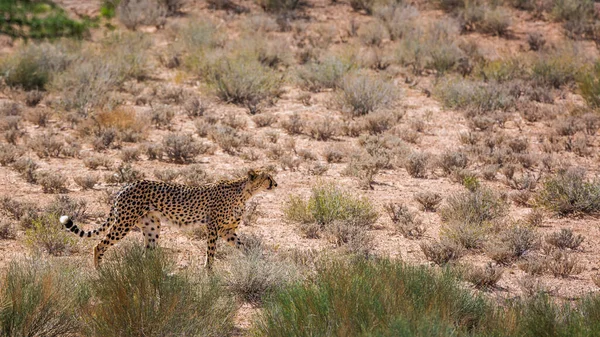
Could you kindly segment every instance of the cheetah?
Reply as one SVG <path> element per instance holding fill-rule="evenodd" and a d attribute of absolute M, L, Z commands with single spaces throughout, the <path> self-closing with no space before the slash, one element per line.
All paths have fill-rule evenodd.
<path fill-rule="evenodd" d="M 99 227 L 93 230 L 85 231 L 78 228 L 68 215 L 60 216 L 60 222 L 69 230 L 80 237 L 96 237 L 108 231 L 104 239 L 94 247 L 94 266 L 98 267 L 107 249 L 121 239 L 136 226 L 142 230 L 145 248 L 150 249 L 157 247 L 160 233 L 161 218 L 179 226 L 206 225 L 208 234 L 207 243 L 207 254 L 205 266 L 208 270 L 212 269 L 217 239 L 222 238 L 230 245 L 239 248 L 244 246 L 235 233 L 245 209 L 245 202 L 260 191 L 273 189 L 277 184 L 270 174 L 261 171 L 249 170 L 246 176 L 232 180 L 225 180 L 197 187 L 145 180 L 138 181 L 122 188 L 117 194 L 107 220 Z"/>

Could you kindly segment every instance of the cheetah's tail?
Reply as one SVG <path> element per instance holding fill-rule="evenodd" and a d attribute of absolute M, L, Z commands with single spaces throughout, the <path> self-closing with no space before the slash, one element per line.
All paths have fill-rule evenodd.
<path fill-rule="evenodd" d="M 87 232 L 78 228 L 70 217 L 66 215 L 64 215 L 59 218 L 60 223 L 64 225 L 68 229 L 72 232 L 80 237 L 90 237 L 98 235 L 106 230 L 106 228 L 108 225 L 108 221 L 99 227 L 93 230 L 87 231 Z"/>

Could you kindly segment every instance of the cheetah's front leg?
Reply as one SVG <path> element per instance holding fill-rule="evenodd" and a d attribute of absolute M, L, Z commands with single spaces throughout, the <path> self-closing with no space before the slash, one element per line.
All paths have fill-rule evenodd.
<path fill-rule="evenodd" d="M 208 231 L 207 246 L 207 254 L 206 263 L 205 265 L 208 270 L 211 270 L 214 259 L 216 248 L 216 242 L 218 238 L 218 233 L 216 227 L 213 225 L 209 224 L 207 227 Z"/>

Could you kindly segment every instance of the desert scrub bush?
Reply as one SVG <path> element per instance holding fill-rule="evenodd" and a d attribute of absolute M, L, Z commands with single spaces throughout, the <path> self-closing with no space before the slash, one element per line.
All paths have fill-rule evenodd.
<path fill-rule="evenodd" d="M 125 163 L 121 163 L 114 171 L 113 173 L 109 173 L 105 175 L 105 179 L 106 183 L 111 184 L 123 184 L 132 183 L 145 177 L 144 173 L 134 168 L 129 164 Z"/>
<path fill-rule="evenodd" d="M 496 239 L 491 241 L 485 248 L 487 255 L 497 263 L 500 264 L 506 265 L 521 257 L 531 251 L 540 247 L 540 241 L 539 236 L 534 229 L 526 226 L 515 225 L 499 233 Z"/>
<path fill-rule="evenodd" d="M 406 205 L 402 204 L 389 203 L 389 204 L 384 205 L 384 209 L 388 214 L 397 231 L 401 233 L 405 238 L 412 239 L 421 239 L 427 229 L 423 224 L 421 219 L 417 217 L 414 213 L 410 211 Z"/>
<path fill-rule="evenodd" d="M 422 211 L 429 212 L 435 212 L 438 206 L 442 200 L 442 196 L 439 193 L 426 191 L 424 192 L 418 192 L 413 195 L 414 200 L 418 202 Z"/>
<path fill-rule="evenodd" d="M 531 67 L 531 77 L 534 82 L 539 85 L 548 87 L 559 88 L 563 86 L 572 84 L 583 69 L 583 63 L 574 46 L 569 46 L 564 48 L 544 53 L 535 58 Z"/>
<path fill-rule="evenodd" d="M 186 134 L 170 133 L 163 138 L 162 147 L 168 159 L 176 163 L 188 163 L 193 162 L 194 158 L 201 153 L 204 148 L 205 144 L 201 144 L 194 139 L 191 134 Z"/>
<path fill-rule="evenodd" d="M 0 220 L 0 239 L 4 240 L 11 239 L 9 240 L 15 239 L 17 235 L 16 230 L 11 222 L 3 220 Z"/>
<path fill-rule="evenodd" d="M 99 177 L 95 175 L 88 174 L 88 175 L 81 176 L 77 176 L 73 178 L 74 182 L 84 190 L 94 189 L 93 188 L 98 182 L 99 181 Z"/>
<path fill-rule="evenodd" d="M 47 171 L 43 171 L 41 172 L 37 172 L 35 177 L 36 183 L 42 186 L 43 193 L 65 193 L 69 191 L 66 187 L 66 178 L 63 176 L 61 174 Z"/>
<path fill-rule="evenodd" d="M 498 221 L 505 217 L 508 211 L 508 206 L 505 200 L 501 198 L 491 190 L 480 187 L 473 190 L 455 194 L 446 198 L 446 205 L 440 211 L 441 218 L 445 225 L 442 228 L 442 236 L 446 237 L 460 244 L 464 247 L 468 249 L 480 248 L 489 232 L 496 226 Z"/>
<path fill-rule="evenodd" d="M 91 155 L 91 156 L 84 158 L 83 161 L 84 165 L 88 168 L 95 170 L 99 167 L 103 167 L 108 170 L 110 170 L 111 169 L 113 164 L 113 160 L 105 156 L 97 155 Z"/>
<path fill-rule="evenodd" d="M 23 149 L 12 144 L 0 144 L 0 165 L 7 166 L 15 162 L 18 158 L 24 154 L 24 150 Z"/>
<path fill-rule="evenodd" d="M 600 181 L 596 180 L 591 181 L 587 181 L 585 177 L 585 171 L 578 169 L 571 169 L 558 172 L 556 175 L 549 177 L 543 182 L 541 190 L 537 193 L 536 200 L 539 205 L 561 216 L 575 215 L 580 214 L 595 214 L 600 212 Z"/>
<path fill-rule="evenodd" d="M 364 74 L 349 74 L 343 77 L 342 83 L 336 92 L 337 92 L 336 100 L 341 109 L 353 116 L 359 116 L 367 114 L 389 106 L 394 103 L 399 96 L 399 92 L 395 85 L 380 78 L 371 76 Z"/>
<path fill-rule="evenodd" d="M 0 309 L 0 328 L 3 336 L 69 336 L 76 335 L 79 331 L 80 323 L 74 313 L 77 309 L 80 301 L 80 297 L 84 297 L 81 282 L 84 277 L 75 269 L 49 262 L 45 259 L 31 258 L 32 259 L 15 260 L 10 263 L 0 282 L 0 302 L 4 304 Z"/>
<path fill-rule="evenodd" d="M 448 175 L 452 173 L 457 170 L 466 169 L 468 162 L 468 157 L 466 153 L 461 151 L 446 151 L 440 155 L 437 161 L 437 166 L 441 168 L 444 174 Z"/>
<path fill-rule="evenodd" d="M 355 67 L 351 61 L 330 54 L 319 61 L 312 61 L 298 68 L 296 75 L 297 81 L 301 88 L 314 92 L 318 92 L 328 88 L 337 88 L 340 84 L 343 77 Z"/>
<path fill-rule="evenodd" d="M 314 282 L 298 283 L 290 285 L 275 293 L 265 304 L 265 309 L 259 317 L 257 333 L 264 336 L 349 335 L 355 336 L 371 333 L 385 335 L 416 335 L 420 333 L 431 335 L 439 332 L 444 335 L 475 330 L 483 320 L 487 307 L 486 301 L 477 296 L 470 295 L 466 290 L 458 286 L 454 276 L 447 271 L 436 274 L 425 268 L 409 266 L 402 263 L 385 259 L 371 259 L 357 258 L 350 261 L 331 261 L 322 267 L 318 266 Z M 399 303 L 411 303 L 408 305 L 399 305 Z"/>
<path fill-rule="evenodd" d="M 579 90 L 581 94 L 586 101 L 590 107 L 597 109 L 600 108 L 600 61 L 597 61 L 590 70 L 581 74 L 577 79 Z"/>
<path fill-rule="evenodd" d="M 511 108 L 515 105 L 515 98 L 508 86 L 500 83 L 493 82 L 485 83 L 481 81 L 462 79 L 449 77 L 439 81 L 437 85 L 434 87 L 433 94 L 440 99 L 445 106 L 451 108 L 463 109 L 478 114 L 496 111 L 496 110 L 505 111 Z"/>
<path fill-rule="evenodd" d="M 560 249 L 568 248 L 573 250 L 577 249 L 584 240 L 583 236 L 579 234 L 578 235 L 574 235 L 571 229 L 562 228 L 559 232 L 555 232 L 550 234 L 546 236 L 545 240 L 547 243 Z"/>
<path fill-rule="evenodd" d="M 420 247 L 427 260 L 441 266 L 446 264 L 452 261 L 457 260 L 464 255 L 464 251 L 463 247 L 454 242 L 447 240 L 441 240 L 443 241 L 423 242 L 420 245 Z"/>
<path fill-rule="evenodd" d="M 342 221 L 351 221 L 364 224 L 368 226 L 372 225 L 377 219 L 378 215 L 370 201 L 365 198 L 358 198 L 353 196 L 348 192 L 342 190 L 333 184 L 320 182 L 312 188 L 310 197 L 306 200 L 298 196 L 290 196 L 288 201 L 284 209 L 284 214 L 289 221 L 300 223 L 301 225 L 316 223 L 323 229 L 337 220 Z"/>
<path fill-rule="evenodd" d="M 231 331 L 232 327 L 231 321 L 235 309 L 235 305 L 216 279 L 201 275 L 191 275 L 178 272 L 173 259 L 160 249 L 146 251 L 140 244 L 130 244 L 112 254 L 112 258 L 107 259 L 90 281 L 89 290 L 92 301 L 82 311 L 85 335 L 98 336 L 134 335 L 143 331 L 145 336 L 162 336 L 187 335 L 217 336 Z"/>
<path fill-rule="evenodd" d="M 36 172 L 39 166 L 34 160 L 28 157 L 23 157 L 13 162 L 13 169 L 20 173 L 23 179 L 24 179 L 29 183 L 36 183 Z"/>
<path fill-rule="evenodd" d="M 166 1 L 154 0 L 118 0 L 115 7 L 117 17 L 121 23 L 129 29 L 135 30 L 139 26 L 145 25 L 150 26 L 162 26 L 165 24 L 168 10 Z"/>
<path fill-rule="evenodd" d="M 301 115 L 295 112 L 285 120 L 280 121 L 281 126 L 287 133 L 291 135 L 302 134 L 305 128 L 306 124 Z"/>
<path fill-rule="evenodd" d="M 111 65 L 118 70 L 120 75 L 125 79 L 133 79 L 141 81 L 147 78 L 150 72 L 150 61 L 149 54 L 144 51 L 152 48 L 152 41 L 146 34 L 125 32 L 116 31 L 109 35 L 101 41 L 103 49 L 104 56 Z"/>
<path fill-rule="evenodd" d="M 491 263 L 487 263 L 485 267 L 478 267 L 470 266 L 465 273 L 464 278 L 469 282 L 473 284 L 476 288 L 481 289 L 490 289 L 495 287 L 497 283 L 501 278 L 504 271 L 502 267 L 495 266 Z"/>
<path fill-rule="evenodd" d="M 227 153 L 232 155 L 238 153 L 243 146 L 248 146 L 250 139 L 250 135 L 247 133 L 239 131 L 231 127 L 224 125 L 218 125 L 211 129 L 208 135 L 209 138 L 219 145 L 223 151 Z"/>
<path fill-rule="evenodd" d="M 0 65 L 0 71 L 5 82 L 9 86 L 15 88 L 21 88 L 28 91 L 37 90 L 45 90 L 47 85 L 55 75 L 65 70 L 73 60 L 75 58 L 69 53 L 69 48 L 66 43 L 59 43 L 55 44 L 47 43 L 39 43 L 41 44 L 30 43 L 19 49 L 13 54 L 2 61 Z"/>
<path fill-rule="evenodd" d="M 219 272 L 227 289 L 242 301 L 253 304 L 259 304 L 273 292 L 281 288 L 287 284 L 297 280 L 299 276 L 293 265 L 270 257 L 258 247 L 256 248 L 248 248 L 248 252 L 242 256 L 237 256 L 226 263 L 226 266 Z"/>
<path fill-rule="evenodd" d="M 427 176 L 428 163 L 429 163 L 431 157 L 429 153 L 423 152 L 417 152 L 415 151 L 409 155 L 406 159 L 404 163 L 404 167 L 411 177 L 416 178 L 426 178 Z"/>
<path fill-rule="evenodd" d="M 255 60 L 250 60 L 240 57 L 236 58 L 232 57 L 227 57 L 219 60 L 207 70 L 206 79 L 221 100 L 246 107 L 251 114 L 257 113 L 260 109 L 260 104 L 272 104 L 276 98 L 278 98 L 282 92 L 281 88 L 284 82 L 283 76 L 275 71 Z"/>
<path fill-rule="evenodd" d="M 416 20 L 419 16 L 419 12 L 417 8 L 411 5 L 405 4 L 392 4 L 386 5 L 381 5 L 374 8 L 374 16 L 380 19 L 387 29 L 391 40 L 399 40 L 411 33 L 413 31 L 416 24 Z"/>
<path fill-rule="evenodd" d="M 303 0 L 254 0 L 264 11 L 269 12 L 281 12 L 292 11 L 296 9 L 303 4 Z"/>
<path fill-rule="evenodd" d="M 57 256 L 70 255 L 78 251 L 78 241 L 72 234 L 64 230 L 64 227 L 59 223 L 57 215 L 49 213 L 37 219 L 32 221 L 31 226 L 33 226 L 25 231 L 25 241 L 32 251 L 37 252 L 44 252 L 53 256 Z"/>
<path fill-rule="evenodd" d="M 578 261 L 572 253 L 568 253 L 563 251 L 558 250 L 551 253 L 551 257 L 548 261 L 548 270 L 556 277 L 566 278 L 572 275 L 581 273 L 584 269 L 582 265 Z"/>
<path fill-rule="evenodd" d="M 483 33 L 504 36 L 508 33 L 508 28 L 511 23 L 510 13 L 506 10 L 500 7 L 490 7 L 492 6 L 478 4 L 474 2 L 467 2 L 465 8 L 459 11 L 458 15 L 461 21 L 461 24 L 465 30 L 479 31 Z"/>

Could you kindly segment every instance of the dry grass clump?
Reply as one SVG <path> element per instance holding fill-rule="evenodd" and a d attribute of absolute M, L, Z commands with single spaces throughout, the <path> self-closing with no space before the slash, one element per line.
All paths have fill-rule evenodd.
<path fill-rule="evenodd" d="M 495 266 L 490 263 L 488 263 L 484 268 L 471 266 L 466 272 L 465 279 L 479 289 L 490 289 L 495 287 L 498 282 L 501 278 L 504 271 L 502 267 Z"/>
<path fill-rule="evenodd" d="M 579 234 L 578 235 L 574 235 L 571 229 L 562 228 L 559 232 L 555 232 L 546 236 L 545 241 L 550 244 L 560 249 L 564 249 L 568 248 L 572 250 L 577 249 L 584 240 L 583 236 Z"/>
<path fill-rule="evenodd" d="M 383 206 L 390 217 L 398 232 L 400 232 L 405 238 L 412 239 L 418 239 L 422 238 L 427 228 L 423 224 L 421 219 L 417 217 L 414 213 L 410 211 L 406 205 L 390 203 Z"/>
<path fill-rule="evenodd" d="M 444 240 L 439 242 L 435 241 L 428 243 L 424 242 L 420 244 L 420 247 L 428 261 L 434 262 L 436 264 L 441 266 L 458 259 L 464 254 L 464 249 L 459 245 L 450 241 Z"/>
<path fill-rule="evenodd" d="M 241 58 L 230 58 L 221 59 L 209 69 L 207 76 L 208 82 L 214 89 L 218 97 L 226 102 L 237 104 L 246 107 L 251 114 L 259 112 L 262 104 L 272 104 L 277 97 L 279 97 L 282 92 L 281 88 L 284 81 L 283 76 L 270 68 L 263 65 L 258 61 Z"/>
<path fill-rule="evenodd" d="M 34 43 L 27 43 L 10 56 L 4 59 L 0 65 L 0 69 L 5 82 L 9 87 L 18 88 L 29 91 L 45 90 L 49 82 L 59 73 L 65 70 L 74 59 L 70 51 L 70 46 L 66 43 L 42 43 L 38 44 Z"/>
<path fill-rule="evenodd" d="M 229 154 L 234 154 L 238 153 L 243 146 L 247 146 L 250 142 L 250 134 L 241 132 L 231 127 L 223 125 L 217 125 L 210 130 L 208 137 L 215 142 L 220 146 L 222 150 Z"/>
<path fill-rule="evenodd" d="M 28 157 L 22 157 L 14 162 L 12 168 L 19 172 L 23 178 L 29 183 L 36 183 L 36 171 L 39 166 L 34 160 Z"/>
<path fill-rule="evenodd" d="M 551 52 L 546 53 L 542 53 L 539 57 L 535 58 L 531 68 L 531 77 L 534 82 L 541 86 L 557 88 L 574 83 L 575 80 L 582 69 L 582 61 L 580 61 L 580 57 L 573 48 L 565 47 L 567 48 L 557 49 Z"/>
<path fill-rule="evenodd" d="M 162 147 L 168 159 L 176 163 L 188 163 L 193 162 L 196 156 L 202 153 L 206 153 L 207 149 L 211 145 L 201 144 L 194 139 L 191 134 L 170 133 L 163 138 Z"/>
<path fill-rule="evenodd" d="M 66 178 L 58 173 L 48 172 L 37 172 L 35 178 L 36 182 L 41 185 L 44 193 L 64 193 L 68 192 L 66 185 Z"/>
<path fill-rule="evenodd" d="M 434 95 L 440 98 L 444 105 L 451 108 L 465 109 L 471 115 L 477 115 L 488 112 L 501 111 L 505 111 L 511 108 L 515 105 L 515 97 L 508 85 L 494 82 L 485 83 L 481 81 L 468 80 L 456 78 L 448 78 L 440 81 L 434 89 Z"/>
<path fill-rule="evenodd" d="M 548 270 L 556 277 L 566 278 L 571 275 L 578 274 L 582 272 L 584 268 L 578 263 L 578 259 L 572 254 L 566 252 L 560 251 L 554 251 L 552 255 L 548 262 Z"/>
<path fill-rule="evenodd" d="M 99 179 L 99 177 L 95 175 L 87 174 L 88 175 L 78 176 L 74 177 L 73 179 L 76 184 L 82 188 L 82 190 L 86 190 L 93 189 L 94 186 L 98 183 Z"/>
<path fill-rule="evenodd" d="M 493 191 L 480 187 L 473 190 L 452 195 L 446 199 L 447 205 L 440 210 L 441 218 L 445 224 L 442 230 L 443 237 L 446 237 L 468 249 L 474 249 L 482 247 L 484 241 L 491 229 L 495 227 L 498 221 L 502 219 L 508 212 L 508 206 L 505 200 L 496 195 Z"/>
<path fill-rule="evenodd" d="M 247 253 L 230 260 L 221 272 L 225 286 L 236 296 L 245 302 L 256 304 L 260 304 L 269 295 L 274 291 L 289 283 L 293 282 L 299 278 L 294 266 L 282 261 L 274 259 L 263 252 L 259 245 L 253 248 L 246 245 L 247 240 L 244 240 L 244 247 L 249 247 Z"/>
<path fill-rule="evenodd" d="M 64 145 L 64 141 L 60 139 L 55 135 L 48 133 L 43 133 L 32 138 L 28 142 L 28 146 L 41 158 L 54 157 L 58 157 L 61 155 Z"/>
<path fill-rule="evenodd" d="M 4 304 L 0 310 L 0 324 L 4 336 L 63 336 L 76 335 L 79 331 L 80 322 L 73 313 L 77 310 L 78 296 L 82 294 L 82 287 L 74 279 L 80 279 L 81 275 L 73 268 L 68 268 L 63 265 L 51 264 L 46 260 L 37 257 L 25 260 L 16 260 L 11 262 L 1 280 L 0 301 Z"/>
<path fill-rule="evenodd" d="M 520 260 L 517 264 L 518 268 L 530 275 L 543 275 L 548 269 L 548 261 L 547 257 L 534 255 L 535 256 L 529 256 L 524 259 Z"/>
<path fill-rule="evenodd" d="M 148 250 L 138 244 L 121 246 L 105 262 L 91 278 L 88 287 L 88 300 L 82 308 L 83 334 L 93 336 L 135 335 L 141 331 L 147 336 L 198 335 L 211 337 L 230 333 L 233 327 L 231 323 L 235 309 L 234 303 L 217 279 L 206 276 L 178 271 L 174 260 L 160 249 Z M 128 294 L 125 296 L 115 296 L 115 294 Z"/>
<path fill-rule="evenodd" d="M 306 124 L 300 115 L 296 112 L 292 114 L 285 120 L 280 121 L 280 125 L 288 134 L 293 135 L 302 134 L 305 128 Z"/>
<path fill-rule="evenodd" d="M 112 159 L 108 158 L 107 156 L 97 155 L 91 155 L 91 156 L 84 158 L 83 161 L 84 165 L 88 168 L 95 170 L 100 167 L 104 167 L 105 169 L 110 170 L 112 167 L 113 163 Z"/>
<path fill-rule="evenodd" d="M 411 177 L 416 178 L 426 178 L 427 176 L 428 163 L 429 163 L 431 157 L 429 153 L 423 152 L 412 152 L 406 159 L 404 165 L 405 168 Z"/>
<path fill-rule="evenodd" d="M 312 188 L 311 196 L 306 200 L 297 196 L 290 196 L 284 211 L 286 218 L 291 221 L 299 223 L 301 231 L 305 232 L 311 236 L 316 236 L 319 230 L 324 230 L 331 233 L 338 233 L 337 238 L 340 239 L 340 235 L 344 234 L 339 228 L 342 223 L 346 226 L 359 226 L 364 233 L 377 219 L 378 215 L 370 201 L 365 198 L 357 198 L 346 192 L 331 184 L 320 183 Z M 341 238 L 342 242 L 349 242 L 348 237 Z M 348 236 L 352 237 L 356 231 L 352 231 Z M 356 228 L 345 228 L 349 231 Z"/>
<path fill-rule="evenodd" d="M 442 200 L 442 196 L 439 193 L 426 191 L 424 192 L 418 192 L 413 195 L 414 200 L 418 202 L 422 211 L 429 212 L 435 212 L 438 206 Z"/>
<path fill-rule="evenodd" d="M 312 138 L 319 141 L 328 141 L 333 137 L 339 135 L 341 126 L 338 122 L 330 117 L 326 117 L 311 122 L 305 127 L 306 131 L 309 135 Z"/>
<path fill-rule="evenodd" d="M 506 36 L 511 22 L 511 17 L 508 11 L 500 7 L 491 7 L 487 5 L 479 5 L 481 4 L 467 2 L 464 9 L 461 9 L 458 14 L 461 21 L 461 24 L 465 30 L 479 31 L 483 33 L 501 36 Z"/>
<path fill-rule="evenodd" d="M 594 65 L 589 71 L 584 73 L 579 76 L 577 80 L 579 89 L 581 94 L 588 104 L 590 106 L 593 108 L 600 108 L 600 62 L 597 61 Z"/>
<path fill-rule="evenodd" d="M 297 71 L 296 77 L 301 88 L 314 92 L 318 92 L 328 88 L 337 88 L 345 75 L 353 69 L 354 65 L 349 61 L 333 55 L 323 57 L 323 60 L 310 62 L 300 67 Z"/>
<path fill-rule="evenodd" d="M 140 180 L 144 178 L 144 173 L 134 168 L 129 164 L 123 163 L 116 168 L 114 172 L 105 175 L 105 179 L 106 183 L 111 184 L 125 184 L 134 182 Z"/>
<path fill-rule="evenodd" d="M 32 221 L 39 219 L 39 209 L 34 203 L 20 202 L 7 196 L 0 199 L 0 209 L 7 215 L 12 219 L 18 222 L 21 228 L 27 229 L 32 227 Z"/>
<path fill-rule="evenodd" d="M 0 239 L 5 240 L 11 240 L 15 239 L 17 235 L 16 230 L 11 222 L 3 220 L 1 220 L 0 223 Z"/>
<path fill-rule="evenodd" d="M 262 113 L 264 114 L 259 114 L 255 115 L 252 119 L 256 126 L 261 128 L 264 127 L 268 127 L 277 122 L 278 119 L 276 115 L 269 113 Z"/>
<path fill-rule="evenodd" d="M 171 169 L 167 168 L 168 169 L 155 169 L 153 172 L 155 178 L 161 181 L 171 183 L 169 182 L 173 182 L 176 180 L 181 176 L 181 172 L 178 170 Z"/>
<path fill-rule="evenodd" d="M 12 144 L 0 144 L 0 165 L 7 166 L 15 162 L 18 158 L 24 154 L 24 150 L 23 149 Z"/>
<path fill-rule="evenodd" d="M 115 6 L 117 17 L 122 24 L 129 29 L 136 30 L 137 27 L 142 26 L 151 26 L 162 27 L 166 22 L 167 16 L 176 15 L 183 6 L 185 2 L 184 0 L 118 0 L 120 1 L 110 0 L 108 2 Z"/>
<path fill-rule="evenodd" d="M 540 245 L 539 237 L 532 228 L 515 225 L 501 232 L 495 241 L 486 246 L 486 251 L 487 255 L 499 264 L 507 265 L 531 251 L 538 248 Z"/>
<path fill-rule="evenodd" d="M 536 197 L 537 202 L 542 206 L 562 216 L 582 214 L 595 214 L 600 212 L 600 181 L 586 181 L 584 171 L 577 169 L 570 169 L 558 172 L 557 174 L 546 179 L 543 183 L 542 188 Z"/>
<path fill-rule="evenodd" d="M 367 114 L 389 106 L 399 97 L 399 91 L 393 84 L 376 77 L 369 76 L 364 74 L 350 74 L 345 76 L 337 92 L 337 102 L 341 109 L 348 112 L 351 116 L 358 116 Z"/>
<path fill-rule="evenodd" d="M 437 166 L 441 168 L 443 172 L 447 175 L 452 173 L 457 170 L 465 169 L 468 164 L 468 156 L 464 152 L 460 151 L 452 151 L 448 152 L 445 152 L 441 155 L 439 157 L 437 161 Z"/>

